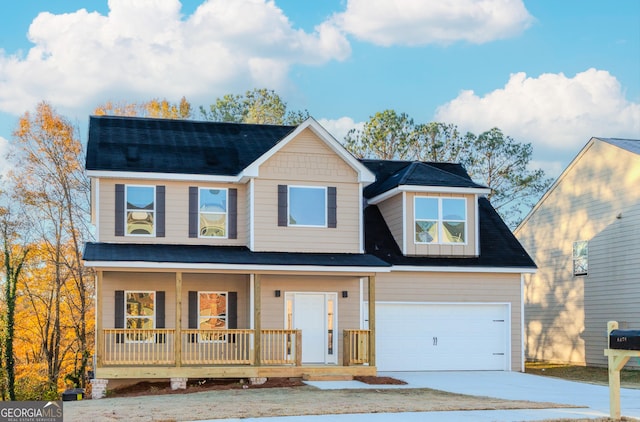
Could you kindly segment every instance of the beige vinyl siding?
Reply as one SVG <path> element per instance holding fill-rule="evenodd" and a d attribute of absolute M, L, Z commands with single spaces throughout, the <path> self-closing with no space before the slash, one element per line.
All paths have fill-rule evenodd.
<path fill-rule="evenodd" d="M 403 217 L 404 213 L 403 200 L 403 195 L 400 193 L 378 204 L 378 207 L 400 250 L 403 250 Z"/>
<path fill-rule="evenodd" d="M 357 181 L 357 173 L 311 131 L 307 129 L 278 152 L 261 166 L 259 178 L 255 179 L 254 196 L 255 201 L 254 220 L 254 251 L 360 253 L 360 185 Z M 337 197 L 337 228 L 307 227 L 278 227 L 278 185 L 336 187 Z"/>
<path fill-rule="evenodd" d="M 405 202 L 407 218 L 407 246 L 406 255 L 413 255 L 455 256 L 477 256 L 476 245 L 476 208 L 477 204 L 475 195 L 450 194 L 434 193 L 419 193 L 407 192 Z M 465 198 L 467 207 L 466 234 L 466 243 L 461 245 L 433 244 L 416 244 L 415 240 L 414 197 L 435 197 L 458 198 Z"/>
<path fill-rule="evenodd" d="M 376 302 L 411 302 L 434 303 L 511 303 L 511 309 L 511 369 L 515 371 L 521 371 L 522 365 L 521 304 L 521 283 L 520 274 L 476 273 L 442 273 L 396 272 L 382 273 L 376 277 Z"/>
<path fill-rule="evenodd" d="M 630 328 L 640 329 L 640 314 L 637 307 L 640 302 L 640 239 L 637 235 L 640 231 L 640 156 L 595 139 L 587 145 L 525 221 L 516 231 L 516 235 L 538 266 L 537 274 L 526 276 L 526 305 L 527 359 L 543 360 L 605 366 L 607 362 L 602 350 L 607 347 L 606 326 L 608 320 L 619 320 Z M 573 276 L 572 242 L 588 240 L 588 276 Z M 629 362 L 630 366 L 638 366 L 637 362 Z"/>
<path fill-rule="evenodd" d="M 98 241 L 103 242 L 126 243 L 200 244 L 213 245 L 247 245 L 248 240 L 247 221 L 247 185 L 241 184 L 234 184 L 195 182 L 147 181 L 120 179 L 100 179 L 100 199 L 99 206 Z M 165 224 L 166 230 L 165 237 L 123 236 L 115 236 L 115 184 L 134 185 L 165 186 Z M 189 238 L 189 186 L 230 189 L 235 187 L 238 191 L 237 217 L 238 239 L 204 238 Z"/>
<path fill-rule="evenodd" d="M 176 273 L 151 272 L 147 273 L 142 272 L 104 271 L 103 276 L 102 298 L 103 304 L 103 328 L 114 328 L 115 292 L 116 290 L 135 291 L 165 291 L 165 318 L 166 328 L 176 328 L 176 298 L 175 294 L 176 288 Z M 249 328 L 249 277 L 245 275 L 223 274 L 206 274 L 182 273 L 182 328 L 188 328 L 188 291 L 216 291 L 225 292 L 234 291 L 238 293 L 238 328 Z"/>
<path fill-rule="evenodd" d="M 261 275 L 262 329 L 285 329 L 285 293 L 294 292 L 338 293 L 336 306 L 338 319 L 334 332 L 338 337 L 338 364 L 342 363 L 342 334 L 344 329 L 360 329 L 360 283 L 358 277 L 308 276 L 304 275 L 292 276 Z M 348 291 L 348 298 L 342 298 L 341 291 Z M 275 297 L 275 290 L 281 290 L 281 297 Z"/>

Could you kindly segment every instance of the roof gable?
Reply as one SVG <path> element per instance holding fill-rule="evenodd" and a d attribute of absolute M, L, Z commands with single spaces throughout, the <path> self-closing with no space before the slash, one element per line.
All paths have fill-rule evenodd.
<path fill-rule="evenodd" d="M 625 150 L 636 154 L 640 155 L 640 140 L 632 139 L 610 138 L 594 138 Z"/>

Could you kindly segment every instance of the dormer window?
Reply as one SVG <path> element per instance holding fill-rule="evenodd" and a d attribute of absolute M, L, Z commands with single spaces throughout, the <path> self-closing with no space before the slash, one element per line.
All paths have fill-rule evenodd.
<path fill-rule="evenodd" d="M 467 223 L 466 211 L 467 207 L 465 198 L 421 197 L 416 197 L 414 203 L 415 225 L 415 244 L 465 244 Z"/>

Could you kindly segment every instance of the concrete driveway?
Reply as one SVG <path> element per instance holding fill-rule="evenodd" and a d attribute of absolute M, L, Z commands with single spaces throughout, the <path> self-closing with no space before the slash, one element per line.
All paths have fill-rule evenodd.
<path fill-rule="evenodd" d="M 569 381 L 515 372 L 471 371 L 459 372 L 450 372 L 380 372 L 378 376 L 387 376 L 406 381 L 408 385 L 398 386 L 372 386 L 355 381 L 332 382 L 328 381 L 308 382 L 308 384 L 324 389 L 363 388 L 428 388 L 456 393 L 478 396 L 485 396 L 506 399 L 558 403 L 579 406 L 584 408 L 500 410 L 484 411 L 468 411 L 372 414 L 303 416 L 242 419 L 242 422 L 264 421 L 273 422 L 325 422 L 332 421 L 367 422 L 406 421 L 410 422 L 435 421 L 451 422 L 458 421 L 475 421 L 479 422 L 500 421 L 538 421 L 548 419 L 589 419 L 609 416 L 609 387 Z M 640 389 L 621 389 L 622 416 L 640 418 Z"/>

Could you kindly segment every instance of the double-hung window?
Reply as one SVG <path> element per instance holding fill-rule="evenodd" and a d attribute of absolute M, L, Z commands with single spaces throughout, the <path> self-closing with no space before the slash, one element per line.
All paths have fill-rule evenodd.
<path fill-rule="evenodd" d="M 126 224 L 126 234 L 134 236 L 155 236 L 155 219 L 156 207 L 155 200 L 156 196 L 155 191 L 155 186 L 146 186 L 126 185 L 125 198 L 126 208 L 125 212 Z"/>
<path fill-rule="evenodd" d="M 199 237 L 211 237 L 226 238 L 228 231 L 227 215 L 228 209 L 228 190 L 216 188 L 199 188 Z"/>
<path fill-rule="evenodd" d="M 131 330 L 151 330 L 155 328 L 156 295 L 154 291 L 125 291 L 125 328 Z M 126 337 L 128 341 L 140 342 L 153 341 L 153 333 L 149 332 L 135 332 L 133 333 L 128 333 Z"/>
<path fill-rule="evenodd" d="M 228 325 L 227 322 L 228 296 L 227 292 L 198 292 L 198 328 L 201 330 L 206 330 L 227 329 Z M 200 336 L 200 342 L 224 341 L 225 336 L 204 331 Z"/>
<path fill-rule="evenodd" d="M 416 197 L 414 202 L 415 224 L 415 244 L 462 244 L 466 243 L 467 219 L 466 212 L 466 198 L 424 197 Z"/>
<path fill-rule="evenodd" d="M 574 276 L 580 276 L 587 275 L 588 271 L 588 241 L 575 241 L 573 244 L 573 272 Z"/>
<path fill-rule="evenodd" d="M 315 187 L 289 186 L 288 191 L 288 226 L 327 227 L 327 187 Z"/>

